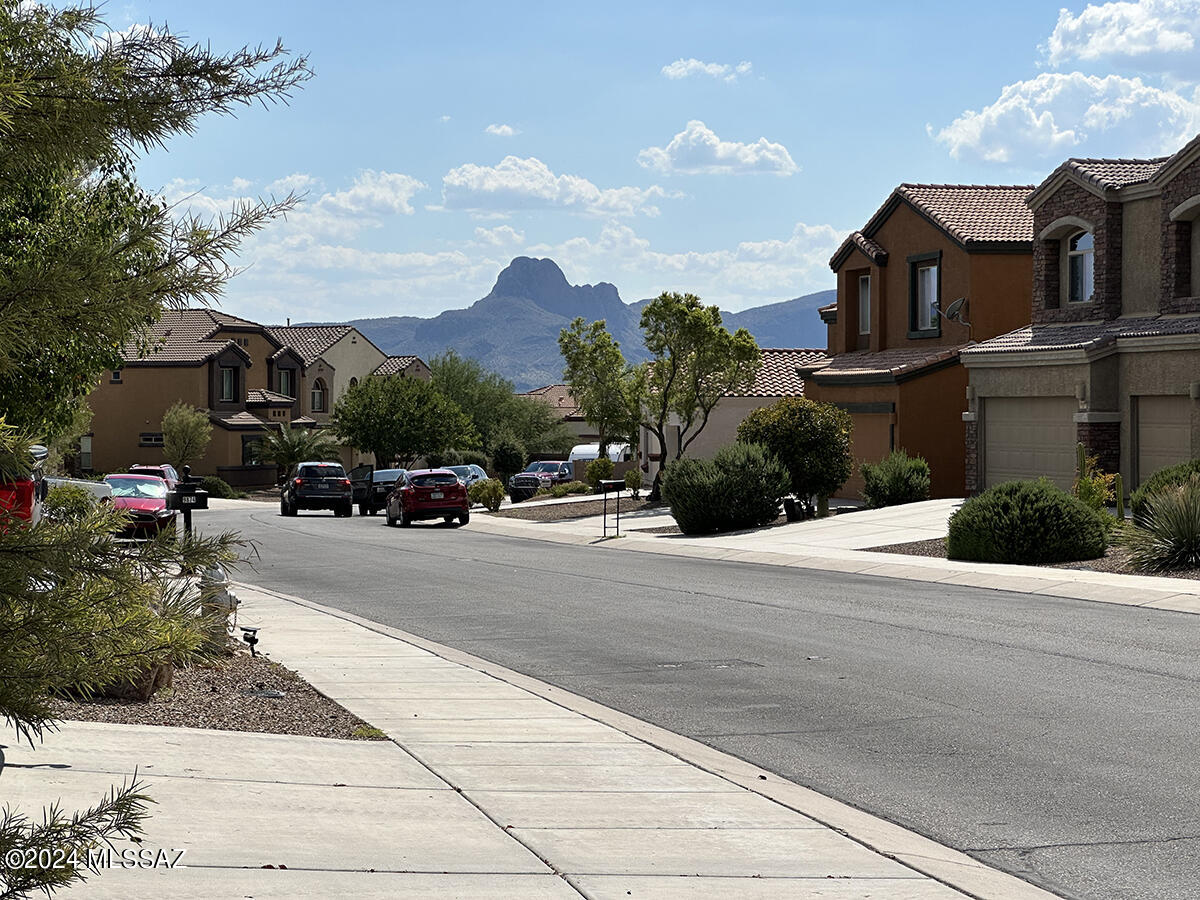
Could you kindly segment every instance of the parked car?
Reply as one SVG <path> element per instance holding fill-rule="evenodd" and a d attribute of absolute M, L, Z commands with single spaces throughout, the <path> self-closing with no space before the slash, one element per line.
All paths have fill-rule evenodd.
<path fill-rule="evenodd" d="M 352 484 L 341 464 L 321 461 L 308 461 L 297 464 L 281 486 L 281 516 L 295 516 L 300 509 L 311 510 L 330 509 L 339 517 L 350 517 L 353 510 L 353 495 Z"/>
<path fill-rule="evenodd" d="M 539 489 L 561 483 L 565 483 L 573 480 L 573 467 L 566 461 L 536 461 L 529 464 L 524 471 L 511 477 L 508 484 L 509 493 L 514 503 L 535 496 Z"/>
<path fill-rule="evenodd" d="M 34 464 L 30 477 L 11 481 L 0 480 L 0 530 L 6 527 L 5 520 L 12 518 L 31 525 L 37 524 L 41 517 L 42 505 L 47 489 L 42 477 L 42 465 L 48 453 L 46 446 L 35 445 L 31 448 Z"/>
<path fill-rule="evenodd" d="M 154 475 L 161 478 L 168 483 L 168 489 L 173 489 L 182 480 L 177 470 L 169 464 L 135 464 L 127 470 L 132 474 Z"/>
<path fill-rule="evenodd" d="M 388 497 L 385 511 L 387 524 L 406 526 L 414 521 L 441 518 L 447 523 L 457 522 L 461 525 L 469 524 L 470 508 L 466 487 L 456 473 L 448 469 L 427 469 L 408 472 L 398 481 Z"/>
<path fill-rule="evenodd" d="M 162 478 L 156 476 L 130 473 L 126 474 L 112 474 L 105 476 L 104 481 L 112 490 L 114 508 L 124 511 L 130 515 L 131 521 L 122 533 L 124 537 L 146 538 L 155 536 L 162 531 L 175 525 L 177 512 L 167 508 L 168 483 Z"/>
<path fill-rule="evenodd" d="M 406 470 L 397 468 L 375 470 L 371 472 L 360 497 L 357 484 L 355 486 L 355 499 L 358 504 L 360 515 L 373 515 L 386 507 L 388 496 L 396 485 L 399 479 L 405 474 Z"/>
<path fill-rule="evenodd" d="M 64 486 L 77 487 L 89 493 L 97 503 L 111 503 L 114 495 L 112 487 L 105 481 L 96 481 L 64 477 L 48 476 L 44 478 L 47 492 L 57 487 Z"/>
<path fill-rule="evenodd" d="M 478 465 L 472 464 L 467 465 L 449 466 L 447 468 L 458 476 L 460 480 L 468 489 L 477 482 L 488 478 L 486 471 Z"/>
<path fill-rule="evenodd" d="M 568 462 L 583 461 L 590 461 L 599 458 L 599 443 L 577 445 L 572 448 L 568 456 Z M 630 445 L 626 443 L 610 443 L 607 447 L 607 453 L 610 459 L 614 462 L 628 461 L 632 458 Z"/>

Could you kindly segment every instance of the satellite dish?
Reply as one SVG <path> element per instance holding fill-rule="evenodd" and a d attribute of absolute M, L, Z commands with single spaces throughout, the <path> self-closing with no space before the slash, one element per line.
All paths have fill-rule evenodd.
<path fill-rule="evenodd" d="M 946 319 L 954 321 L 958 321 L 960 317 L 967 298 L 962 297 L 953 301 L 943 313 Z"/>

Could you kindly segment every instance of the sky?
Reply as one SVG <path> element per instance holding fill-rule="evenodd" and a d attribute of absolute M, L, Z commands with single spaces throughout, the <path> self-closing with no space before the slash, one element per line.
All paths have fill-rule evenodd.
<path fill-rule="evenodd" d="M 245 199 L 301 193 L 303 204 L 244 243 L 221 308 L 258 321 L 333 321 L 386 315 L 428 315 L 468 305 L 488 293 L 499 271 L 516 255 L 554 258 L 572 284 L 611 282 L 628 303 L 672 289 L 734 311 L 835 287 L 827 261 L 847 234 L 865 222 L 902 182 L 1035 184 L 1068 157 L 1166 156 L 1200 131 L 1200 0 L 1146 0 L 1097 4 L 852 3 L 491 3 L 326 2 L 118 0 L 103 9 L 114 31 L 149 22 L 223 52 L 280 39 L 294 53 L 307 55 L 315 75 L 286 105 L 247 108 L 233 117 L 210 117 L 139 162 L 139 181 L 185 209 L 213 216 Z"/>

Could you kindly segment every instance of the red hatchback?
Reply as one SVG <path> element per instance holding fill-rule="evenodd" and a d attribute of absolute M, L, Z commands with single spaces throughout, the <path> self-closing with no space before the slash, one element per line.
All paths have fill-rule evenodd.
<path fill-rule="evenodd" d="M 426 469 L 406 472 L 397 482 L 395 487 L 388 497 L 385 509 L 387 525 L 408 526 L 412 521 L 442 518 L 447 524 L 456 521 L 463 526 L 469 523 L 470 507 L 466 486 L 462 484 L 455 472 L 447 469 Z"/>
<path fill-rule="evenodd" d="M 136 474 L 114 474 L 105 476 L 104 480 L 113 490 L 113 507 L 131 515 L 131 522 L 123 533 L 126 537 L 150 537 L 175 524 L 177 512 L 167 508 L 167 482 L 161 477 Z"/>

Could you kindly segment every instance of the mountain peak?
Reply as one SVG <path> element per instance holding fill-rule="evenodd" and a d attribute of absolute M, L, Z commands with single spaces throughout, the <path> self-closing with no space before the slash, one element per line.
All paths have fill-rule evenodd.
<path fill-rule="evenodd" d="M 501 271 L 491 292 L 481 302 L 503 298 L 520 298 L 530 300 L 539 308 L 570 319 L 580 315 L 590 320 L 625 314 L 626 309 L 615 286 L 604 281 L 595 285 L 572 286 L 567 280 L 559 266 L 550 258 L 516 257 Z"/>

